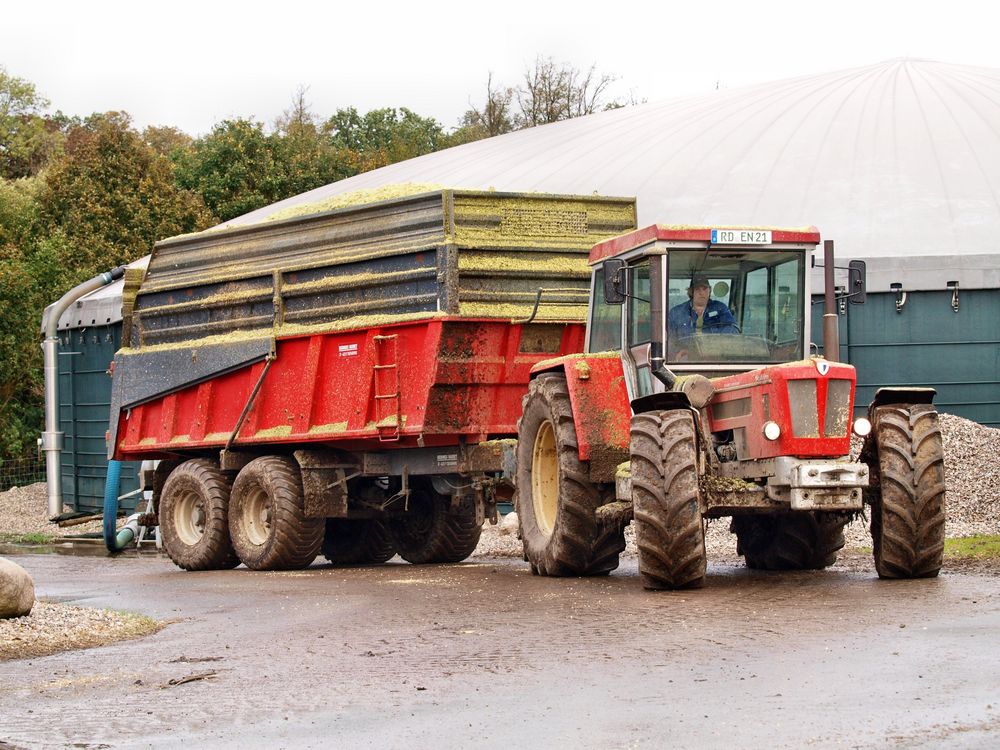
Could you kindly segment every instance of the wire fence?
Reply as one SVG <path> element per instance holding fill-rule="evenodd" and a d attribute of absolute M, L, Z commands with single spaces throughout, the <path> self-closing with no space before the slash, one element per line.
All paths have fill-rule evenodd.
<path fill-rule="evenodd" d="M 6 491 L 13 487 L 21 487 L 46 480 L 44 459 L 33 457 L 16 459 L 0 459 L 0 491 Z"/>

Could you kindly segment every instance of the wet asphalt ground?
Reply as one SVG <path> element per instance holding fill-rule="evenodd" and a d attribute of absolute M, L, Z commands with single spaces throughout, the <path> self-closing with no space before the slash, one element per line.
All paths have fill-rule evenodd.
<path fill-rule="evenodd" d="M 534 578 L 520 560 L 476 558 L 461 565 L 413 566 L 398 561 L 379 567 L 340 569 L 321 564 L 291 573 L 216 572 L 187 574 L 155 554 L 118 557 L 9 554 L 33 574 L 39 597 L 87 606 L 137 611 L 171 623 L 160 634 L 95 649 L 0 663 L 0 748 L 460 748 L 1000 748 L 1000 577 L 992 570 L 945 570 L 937 580 L 882 582 L 862 564 L 809 573 L 748 572 L 735 561 L 710 561 L 708 585 L 700 591 L 657 593 L 642 590 L 634 558 L 606 579 Z"/>

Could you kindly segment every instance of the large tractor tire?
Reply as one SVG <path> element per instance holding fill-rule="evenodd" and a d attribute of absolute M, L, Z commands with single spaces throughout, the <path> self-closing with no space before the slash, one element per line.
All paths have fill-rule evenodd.
<path fill-rule="evenodd" d="M 429 483 L 413 483 L 408 501 L 408 509 L 403 515 L 389 520 L 386 525 L 390 540 L 400 557 L 413 564 L 436 564 L 461 562 L 471 555 L 478 544 L 482 531 L 482 526 L 477 524 L 474 506 L 453 513 L 451 507 L 451 497 L 435 491 Z"/>
<path fill-rule="evenodd" d="M 942 565 L 945 533 L 945 481 L 942 443 L 936 408 L 929 404 L 880 406 L 873 410 L 873 428 L 862 451 L 862 460 L 869 464 L 871 485 L 865 496 L 871 506 L 871 529 L 876 570 L 881 578 L 916 578 L 937 576 Z"/>
<path fill-rule="evenodd" d="M 322 553 L 329 562 L 336 565 L 383 564 L 396 554 L 392 540 L 384 524 L 377 520 L 351 520 L 330 518 L 326 520 L 325 536 L 322 547 Z"/>
<path fill-rule="evenodd" d="M 784 513 L 772 515 L 750 515 L 733 517 L 730 529 L 737 537 L 737 553 L 744 556 L 747 568 L 763 570 L 819 570 L 828 567 L 836 562 L 838 552 L 846 544 L 843 531 L 850 518 L 844 514 L 804 512 Z"/>
<path fill-rule="evenodd" d="M 520 524 L 525 559 L 535 574 L 553 576 L 605 575 L 619 566 L 619 553 L 625 549 L 624 526 L 628 519 L 620 521 L 611 515 L 605 518 L 596 512 L 603 503 L 601 489 L 590 481 L 588 465 L 580 461 L 575 426 L 565 376 L 546 372 L 531 382 L 523 403 L 523 413 L 518 425 L 517 464 L 515 506 Z"/>
<path fill-rule="evenodd" d="M 239 564 L 230 539 L 227 513 L 231 490 L 230 481 L 214 462 L 207 459 L 191 459 L 175 467 L 163 483 L 159 496 L 158 508 L 159 526 L 164 547 L 172 562 L 186 570 L 212 570 L 232 568 Z"/>
<path fill-rule="evenodd" d="M 246 566 L 254 570 L 287 570 L 304 568 L 311 564 L 319 552 L 324 539 L 325 519 L 305 517 L 304 500 L 299 467 L 293 459 L 279 456 L 265 456 L 253 460 L 240 471 L 233 485 L 229 516 L 230 532 L 237 555 Z"/>
<path fill-rule="evenodd" d="M 695 425 L 690 411 L 679 409 L 641 413 L 633 416 L 631 424 L 631 458 L 632 492 L 639 566 L 645 589 L 699 588 L 704 584 L 707 562 L 703 521 L 700 510 Z"/>

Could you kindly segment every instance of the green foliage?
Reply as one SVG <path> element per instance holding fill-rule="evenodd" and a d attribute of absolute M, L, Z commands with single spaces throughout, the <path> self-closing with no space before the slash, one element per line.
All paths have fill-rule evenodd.
<path fill-rule="evenodd" d="M 0 543 L 8 544 L 21 545 L 43 546 L 51 544 L 56 541 L 56 537 L 43 533 L 35 532 L 31 532 L 26 534 L 0 533 Z"/>
<path fill-rule="evenodd" d="M 142 131 L 142 140 L 155 151 L 164 156 L 170 157 L 189 148 L 193 142 L 192 137 L 177 128 L 169 126 L 149 126 Z"/>
<path fill-rule="evenodd" d="M 194 142 L 190 150 L 178 156 L 176 163 L 176 178 L 179 185 L 202 196 L 207 207 L 217 216 L 224 221 L 268 204 L 283 197 L 281 188 L 283 176 L 276 157 L 275 139 L 265 133 L 262 123 L 243 119 L 225 120 L 214 127 L 210 134 Z"/>
<path fill-rule="evenodd" d="M 0 177 L 9 179 L 36 175 L 51 155 L 57 151 L 63 139 L 59 122 L 43 117 L 41 113 L 48 105 L 48 101 L 38 93 L 34 84 L 8 74 L 4 68 L 0 66 Z"/>
<path fill-rule="evenodd" d="M 148 253 L 155 239 L 203 228 L 215 221 L 199 197 L 175 186 L 172 163 L 149 145 L 131 128 L 127 115 L 112 113 L 77 122 L 57 116 L 68 129 L 65 147 L 54 154 L 38 176 L 13 180 L 0 178 L 0 308 L 5 312 L 0 318 L 0 457 L 16 457 L 32 451 L 43 422 L 43 377 L 39 339 L 42 310 L 74 284 L 97 273 Z"/>
<path fill-rule="evenodd" d="M 171 162 L 144 142 L 139 134 L 131 128 L 128 114 L 113 112 L 92 115 L 83 124 L 68 131 L 65 152 L 46 171 L 40 199 L 42 214 L 49 228 L 60 230 L 73 249 L 64 260 L 69 279 L 77 281 L 102 270 L 137 259 L 150 251 L 154 242 L 161 238 L 202 229 L 213 224 L 213 219 L 199 196 L 176 186 Z"/>
<path fill-rule="evenodd" d="M 980 535 L 968 537 L 945 539 L 945 552 L 948 557 L 969 557 L 983 559 L 1000 558 L 1000 536 L 994 535 Z"/>
<path fill-rule="evenodd" d="M 41 398 L 43 391 L 40 347 L 38 343 L 41 309 L 50 301 L 61 275 L 59 255 L 62 236 L 37 237 L 38 213 L 37 195 L 39 188 L 37 177 L 12 181 L 0 179 L 0 308 L 5 312 L 0 318 L 0 456 L 22 456 L 33 448 L 42 420 Z"/>
<path fill-rule="evenodd" d="M 424 118 L 406 108 L 386 108 L 373 110 L 363 115 L 352 107 L 339 110 L 327 120 L 323 127 L 333 145 L 352 154 L 354 172 L 363 172 L 403 160 L 433 152 L 449 144 L 440 124 L 432 118 Z"/>

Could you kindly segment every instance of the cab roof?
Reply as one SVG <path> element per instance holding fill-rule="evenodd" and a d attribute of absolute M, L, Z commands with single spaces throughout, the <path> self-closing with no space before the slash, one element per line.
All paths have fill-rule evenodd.
<path fill-rule="evenodd" d="M 815 226 L 793 228 L 766 226 L 703 226 L 654 224 L 604 241 L 594 246 L 590 251 L 589 263 L 594 264 L 606 259 L 659 240 L 666 241 L 701 242 L 711 245 L 712 239 L 712 231 L 721 229 L 730 230 L 771 231 L 771 245 L 784 244 L 817 244 L 821 241 L 819 231 Z"/>

